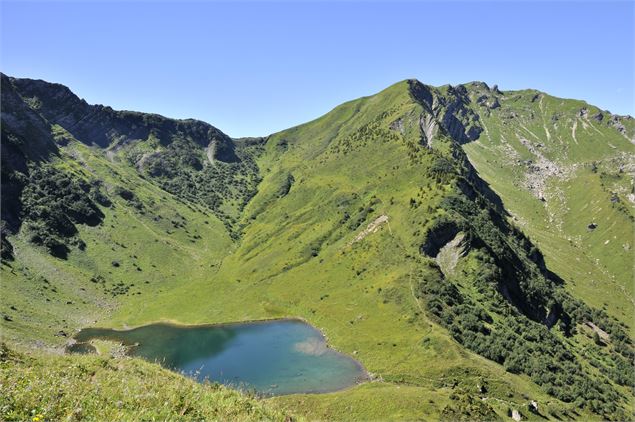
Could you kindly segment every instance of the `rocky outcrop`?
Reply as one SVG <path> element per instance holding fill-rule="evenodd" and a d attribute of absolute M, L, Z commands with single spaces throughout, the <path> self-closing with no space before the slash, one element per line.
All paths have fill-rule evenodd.
<path fill-rule="evenodd" d="M 490 110 L 500 108 L 500 104 L 499 99 L 497 96 L 485 95 L 481 95 L 476 99 L 477 104 Z"/>
<path fill-rule="evenodd" d="M 429 116 L 421 116 L 420 123 L 424 140 L 428 144 L 438 124 L 452 139 L 461 144 L 467 143 L 477 139 L 482 131 L 478 116 L 469 106 L 470 100 L 468 91 L 463 84 L 456 87 L 449 86 L 445 91 L 425 85 L 416 80 L 409 80 L 410 94 L 424 109 Z"/>
<path fill-rule="evenodd" d="M 424 241 L 420 247 L 420 252 L 430 257 L 437 257 L 437 256 L 442 248 L 457 236 L 461 229 L 455 221 L 438 219 L 434 226 L 428 229 L 424 237 Z"/>
<path fill-rule="evenodd" d="M 620 120 L 619 116 L 615 115 L 613 115 L 608 122 L 609 126 L 613 127 L 619 132 L 623 135 L 626 135 L 626 129 L 624 125 Z"/>
<path fill-rule="evenodd" d="M 127 111 L 117 111 L 108 106 L 98 105 L 91 105 L 78 97 L 63 85 L 38 80 L 9 78 L 19 93 L 33 109 L 52 124 L 58 124 L 63 127 L 77 139 L 88 144 L 95 145 L 105 148 L 147 138 L 151 136 L 156 138 L 164 145 L 170 144 L 174 136 L 190 139 L 203 148 L 207 148 L 211 143 L 215 144 L 215 159 L 226 162 L 238 161 L 232 139 L 224 133 L 207 123 L 192 119 L 180 120 L 167 118 L 161 115 Z"/>
<path fill-rule="evenodd" d="M 389 128 L 392 130 L 399 132 L 403 134 L 404 132 L 404 123 L 403 118 L 399 118 L 390 124 Z"/>
<path fill-rule="evenodd" d="M 2 227 L 3 234 L 16 232 L 19 228 L 20 224 L 21 205 L 20 196 L 28 178 L 28 163 L 45 160 L 51 155 L 57 154 L 58 150 L 51 135 L 48 122 L 44 119 L 25 102 L 16 90 L 10 78 L 0 73 L 1 83 L 1 95 L 2 111 L 0 115 L 1 125 L 1 141 L 0 146 L 1 168 L 1 218 L 4 223 Z"/>
<path fill-rule="evenodd" d="M 445 277 L 452 275 L 455 271 L 456 266 L 459 260 L 467 254 L 470 248 L 466 238 L 465 233 L 459 232 L 454 238 L 442 247 L 436 257 L 436 261 L 438 265 Z"/>
<path fill-rule="evenodd" d="M 430 148 L 430 144 L 434 136 L 437 132 L 438 126 L 437 122 L 431 114 L 422 113 L 419 120 L 419 123 L 421 131 L 421 144 Z"/>

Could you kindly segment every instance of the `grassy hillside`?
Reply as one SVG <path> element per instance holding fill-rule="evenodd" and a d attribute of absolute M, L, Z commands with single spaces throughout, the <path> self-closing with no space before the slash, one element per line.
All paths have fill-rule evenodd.
<path fill-rule="evenodd" d="M 173 196 L 141 178 L 134 170 L 108 160 L 103 153 L 72 140 L 62 151 L 60 157 L 52 160 L 49 166 L 87 180 L 98 177 L 108 195 L 111 206 L 100 208 L 104 216 L 101 224 L 95 226 L 77 225 L 78 237 L 85 245 L 84 250 L 75 247 L 65 260 L 46 254 L 46 249 L 35 247 L 29 240 L 29 232 L 25 229 L 12 239 L 16 259 L 2 266 L 3 313 L 13 320 L 3 327 L 3 337 L 20 342 L 40 340 L 60 344 L 78 327 L 93 323 L 112 312 L 116 305 L 136 296 L 150 303 L 155 295 L 181 284 L 181 280 L 204 276 L 214 271 L 222 257 L 232 246 L 231 239 L 219 219 L 203 208 L 176 200 Z M 133 192 L 132 200 L 128 200 L 121 196 L 121 192 Z"/>
<path fill-rule="evenodd" d="M 481 123 L 485 129 L 477 141 L 463 146 L 469 157 L 481 175 L 501 196 L 516 222 L 544 252 L 549 268 L 567 281 L 567 288 L 593 306 L 604 309 L 631 327 L 635 310 L 633 296 L 633 228 L 635 200 L 633 182 L 635 171 L 635 122 L 631 117 L 622 118 L 580 101 L 560 99 L 534 90 L 493 93 L 475 85 L 470 97 L 476 102 L 482 97 L 480 108 Z M 500 105 L 495 108 L 488 107 L 494 100 Z"/>
<path fill-rule="evenodd" d="M 118 138 L 107 146 L 97 146 L 65 128 L 63 119 L 48 123 L 58 152 L 37 166 L 67 175 L 39 179 L 35 170 L 27 171 L 21 200 L 44 212 L 23 214 L 23 225 L 7 238 L 13 248 L 13 259 L 2 262 L 2 336 L 17 347 L 60 347 L 76 329 L 92 324 L 119 328 L 166 320 L 188 323 L 207 323 L 300 316 L 323 331 L 333 347 L 357 358 L 373 375 L 373 382 L 331 394 L 286 396 L 269 399 L 290 412 L 314 419 L 505 419 L 515 409 L 526 418 L 627 419 L 632 405 L 632 336 L 625 331 L 631 298 L 608 298 L 605 313 L 595 293 L 611 283 L 626 289 L 630 249 L 608 256 L 592 235 L 615 236 L 611 248 L 626 236 L 610 224 L 633 226 L 628 210 L 618 206 L 628 199 L 628 183 L 611 172 L 614 161 L 570 148 L 569 164 L 582 171 L 587 160 L 597 162 L 587 179 L 621 198 L 614 207 L 598 204 L 594 232 L 575 232 L 578 216 L 562 217 L 562 231 L 557 237 L 536 210 L 565 210 L 511 189 L 522 165 L 488 165 L 510 156 L 505 146 L 488 146 L 484 140 L 497 140 L 495 126 L 514 134 L 521 125 L 508 130 L 506 101 L 516 97 L 479 85 L 434 88 L 405 80 L 373 96 L 345 103 L 319 119 L 262 139 L 239 140 L 231 147 L 232 160 L 209 159 L 210 144 L 179 129 L 158 142 L 151 131 L 139 138 Z M 34 241 L 31 226 L 51 221 L 46 203 L 30 192 L 44 192 L 74 213 L 73 194 L 101 213 L 96 225 L 77 218 L 69 221 L 77 232 L 55 237 L 69 249 L 65 257 L 52 256 L 45 243 Z M 564 255 L 561 238 L 578 234 L 589 245 L 577 266 Z M 632 157 L 631 146 L 613 123 L 601 126 L 625 161 Z M 566 194 L 580 202 L 589 193 L 582 176 L 572 179 Z M 606 267 L 594 277 L 579 275 L 597 259 Z M 59 196 L 41 180 L 53 180 L 70 187 Z M 503 201 L 482 181 L 463 152 L 463 148 Z M 589 323 L 609 336 L 597 343 Z M 539 402 L 537 415 L 528 410 L 530 399 Z M 514 119 L 532 131 L 518 116 L 533 110 L 518 110 Z M 518 107 L 536 103 L 519 97 Z M 518 227 L 536 239 L 537 248 Z M 599 278 L 606 271 L 615 278 Z"/>
<path fill-rule="evenodd" d="M 17 421 L 84 420 L 88 419 L 107 420 L 274 420 L 279 421 L 288 420 L 291 416 L 269 403 L 263 402 L 218 385 L 202 384 L 138 359 L 88 356 L 58 356 L 39 353 L 18 353 L 3 346 L 0 350 L 0 384 L 2 391 L 0 398 L 0 419 L 7 421 Z"/>

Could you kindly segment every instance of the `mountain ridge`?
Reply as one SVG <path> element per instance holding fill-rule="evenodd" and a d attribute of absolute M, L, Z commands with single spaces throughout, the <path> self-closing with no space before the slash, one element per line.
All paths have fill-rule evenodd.
<path fill-rule="evenodd" d="M 595 298 L 584 289 L 594 284 L 561 265 L 552 273 L 552 251 L 546 254 L 513 222 L 522 201 L 551 210 L 550 185 L 543 186 L 546 202 L 532 198 L 530 190 L 510 195 L 506 183 L 542 172 L 543 162 L 570 163 L 598 188 L 612 189 L 618 199 L 605 218 L 629 220 L 627 180 L 612 170 L 613 148 L 598 148 L 589 134 L 596 133 L 628 157 L 633 143 L 625 139 L 634 127 L 629 119 L 622 121 L 624 133 L 610 123 L 614 119 L 589 120 L 597 111 L 590 105 L 582 115 L 578 104 L 521 91 L 503 92 L 484 84 L 432 87 L 407 79 L 371 96 L 344 103 L 318 119 L 265 137 L 239 141 L 226 137 L 238 161 L 213 160 L 208 155 L 210 138 L 172 126 L 153 135 L 152 117 L 137 130 L 131 126 L 108 132 L 104 123 L 120 117 L 105 108 L 89 109 L 107 116 L 76 125 L 84 120 L 55 110 L 56 96 L 23 86 L 27 102 L 50 117 L 50 136 L 59 153 L 44 163 L 31 162 L 20 198 L 27 205 L 26 225 L 7 236 L 7 242 L 14 242 L 13 261 L 3 259 L 2 274 L 17 309 L 5 310 L 3 326 L 12 337 L 25 335 L 24 327 L 33 327 L 34 336 L 59 344 L 40 311 L 23 309 L 25 297 L 40 304 L 45 296 L 55 320 L 70 314 L 74 322 L 55 322 L 69 331 L 87 324 L 82 312 L 115 327 L 167 318 L 190 323 L 237 321 L 298 315 L 322 327 L 338 349 L 359 355 L 366 367 L 387 382 L 381 393 L 363 385 L 358 391 L 375 401 L 403 385 L 413 386 L 411 394 L 431 394 L 455 389 L 446 380 L 446 373 L 459 373 L 462 399 L 452 401 L 444 392 L 427 416 L 471 412 L 462 405 L 473 400 L 475 384 L 487 378 L 494 398 L 507 401 L 503 392 L 512 390 L 517 407 L 523 393 L 554 399 L 549 410 L 564 416 L 575 409 L 608 418 L 621 418 L 632 400 L 628 382 L 633 343 L 619 311 L 626 305 L 602 309 L 585 304 Z M 487 160 L 508 158 L 518 154 L 517 175 L 497 179 Z M 611 342 L 595 345 L 584 327 L 590 321 L 610 336 Z M 627 247 L 611 261 L 593 251 L 610 268 L 620 268 L 632 253 Z M 50 257 L 36 245 L 43 241 L 53 255 L 60 243 L 68 248 L 61 259 Z M 113 305 L 107 313 L 96 312 L 93 303 L 106 300 Z M 74 218 L 68 223 L 48 205 L 57 204 Z M 44 238 L 63 223 L 70 231 L 56 233 L 48 247 Z M 325 397 L 306 399 L 318 406 L 337 407 Z M 530 229 L 542 227 L 540 218 L 524 216 Z M 278 402 L 309 412 L 314 411 L 283 397 Z M 58 287 L 69 300 L 57 299 L 48 286 Z M 565 217 L 562 240 L 574 232 Z M 18 116 L 36 113 L 31 106 L 19 107 Z M 101 214 L 94 225 L 85 223 L 96 209 Z M 585 166 L 597 158 L 598 174 Z M 538 127 L 554 142 L 540 141 Z M 572 134 L 570 150 L 559 142 Z M 494 413 L 503 414 L 506 408 L 492 404 Z M 526 384 L 517 373 L 526 375 L 536 384 Z M 81 307 L 68 314 L 68 301 Z M 358 393 L 336 395 L 346 401 Z M 3 153 L 9 138 L 3 129 Z"/>

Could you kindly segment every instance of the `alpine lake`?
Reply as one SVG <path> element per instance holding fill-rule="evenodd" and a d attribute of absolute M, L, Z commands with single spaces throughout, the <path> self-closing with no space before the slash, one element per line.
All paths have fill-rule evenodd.
<path fill-rule="evenodd" d="M 95 353 L 95 349 L 89 342 L 94 339 L 105 340 L 123 344 L 130 356 L 140 357 L 191 377 L 202 382 L 207 380 L 265 396 L 301 393 L 324 393 L 344 389 L 367 379 L 367 373 L 359 362 L 328 347 L 325 339 L 321 332 L 303 321 L 290 319 L 256 322 L 191 326 L 160 323 L 147 325 L 128 330 L 119 330 L 103 328 L 85 328 L 75 336 L 76 343 L 68 347 L 68 353 Z"/>

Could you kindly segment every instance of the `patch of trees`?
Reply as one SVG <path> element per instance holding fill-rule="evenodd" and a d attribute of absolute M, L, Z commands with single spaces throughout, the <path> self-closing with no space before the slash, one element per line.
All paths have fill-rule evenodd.
<path fill-rule="evenodd" d="M 143 204 L 137 196 L 133 192 L 128 189 L 121 187 L 115 187 L 115 194 L 119 196 L 126 201 L 130 205 L 138 211 L 143 213 L 145 208 Z"/>
<path fill-rule="evenodd" d="M 542 255 L 520 231 L 508 223 L 489 202 L 474 189 L 472 200 L 462 191 L 444 198 L 440 206 L 447 211 L 447 216 L 442 222 L 444 227 L 452 224 L 465 232 L 472 247 L 484 249 L 502 274 L 496 287 L 519 311 L 529 318 L 539 322 L 544 321 L 547 316 L 547 312 L 553 304 L 547 299 L 552 297 L 556 284 L 544 266 Z M 424 245 L 431 242 L 426 238 Z"/>
<path fill-rule="evenodd" d="M 433 151 L 434 157 L 433 161 L 429 168 L 430 173 L 438 184 L 443 184 L 449 182 L 454 174 L 456 174 L 456 171 L 452 162 L 442 155 L 438 154 Z"/>
<path fill-rule="evenodd" d="M 345 211 L 339 223 L 344 224 L 348 222 L 347 226 L 352 232 L 358 228 L 368 220 L 369 215 L 375 211 L 375 206 L 382 201 L 378 198 L 373 196 L 367 204 L 358 207 L 356 211 L 352 213 Z"/>
<path fill-rule="evenodd" d="M 470 394 L 463 392 L 455 392 L 450 395 L 451 403 L 444 408 L 440 416 L 440 421 L 454 422 L 463 421 L 469 422 L 474 421 L 500 421 L 501 419 L 495 412 L 493 408 L 479 398 L 475 398 Z"/>
<path fill-rule="evenodd" d="M 624 415 L 620 406 L 621 396 L 606 378 L 592 375 L 579 363 L 579 359 L 558 333 L 548 329 L 545 325 L 527 318 L 507 302 L 504 297 L 492 289 L 500 273 L 492 262 L 486 262 L 471 277 L 475 277 L 474 284 L 479 291 L 489 289 L 488 299 L 476 301 L 462 293 L 456 285 L 444 277 L 434 266 L 426 272 L 419 285 L 418 296 L 424 299 L 427 310 L 439 323 L 446 327 L 454 339 L 469 349 L 504 366 L 509 372 L 527 375 L 550 395 L 566 402 L 573 402 L 609 419 L 621 419 Z M 633 376 L 633 365 L 618 354 L 614 366 L 606 365 L 622 371 L 624 381 Z M 614 381 L 619 382 L 620 378 L 611 377 Z"/>
<path fill-rule="evenodd" d="M 84 224 L 94 226 L 102 222 L 104 215 L 93 200 L 98 199 L 103 203 L 109 202 L 101 190 L 99 184 L 91 184 L 77 177 L 71 175 L 49 164 L 32 165 L 29 172 L 29 180 L 22 192 L 21 199 L 23 206 L 24 227 L 30 241 L 36 244 L 45 246 L 52 255 L 65 259 L 72 245 L 83 249 L 86 245 L 78 236 L 77 224 Z"/>
<path fill-rule="evenodd" d="M 623 325 L 608 317 L 605 312 L 593 309 L 568 294 L 561 285 L 562 281 L 547 271 L 542 254 L 522 232 L 508 223 L 493 204 L 474 185 L 459 176 L 456 180 L 455 194 L 446 197 L 440 205 L 447 213 L 431 224 L 422 243 L 421 252 L 431 257 L 459 231 L 464 232 L 473 263 L 447 279 L 431 260 L 429 268 L 423 268 L 418 294 L 424 301 L 429 314 L 448 330 L 454 339 L 469 349 L 504 366 L 509 372 L 527 375 L 551 395 L 566 402 L 573 402 L 609 419 L 625 420 L 624 399 L 610 381 L 633 388 L 635 381 L 635 355 L 633 343 Z M 579 342 L 572 338 L 577 326 L 591 320 L 610 335 L 611 347 L 592 346 L 599 350 L 591 359 Z M 590 372 L 583 359 L 598 369 L 602 375 Z"/>
<path fill-rule="evenodd" d="M 341 155 L 345 155 L 361 149 L 373 143 L 380 142 L 388 143 L 398 141 L 401 137 L 393 131 L 387 129 L 382 126 L 386 113 L 382 113 L 370 122 L 361 126 L 361 127 L 352 133 L 337 139 L 330 145 L 328 150 L 329 154 Z"/>
<path fill-rule="evenodd" d="M 0 251 L 0 255 L 3 261 L 13 261 L 14 259 L 13 251 L 13 247 L 7 238 L 8 231 L 7 226 L 6 228 L 7 224 L 4 220 L 0 220 L 0 238 L 1 242 Z"/>
<path fill-rule="evenodd" d="M 164 150 L 153 154 L 146 159 L 143 166 L 145 173 L 157 184 L 163 189 L 186 201 L 203 205 L 209 208 L 222 220 L 233 236 L 237 235 L 234 225 L 235 221 L 233 214 L 240 213 L 256 192 L 257 186 L 261 179 L 253 156 L 260 153 L 263 145 L 256 143 L 240 145 L 236 151 L 239 161 L 225 162 L 217 160 L 207 165 L 201 165 L 207 158 L 203 149 L 191 140 L 175 138 Z"/>

